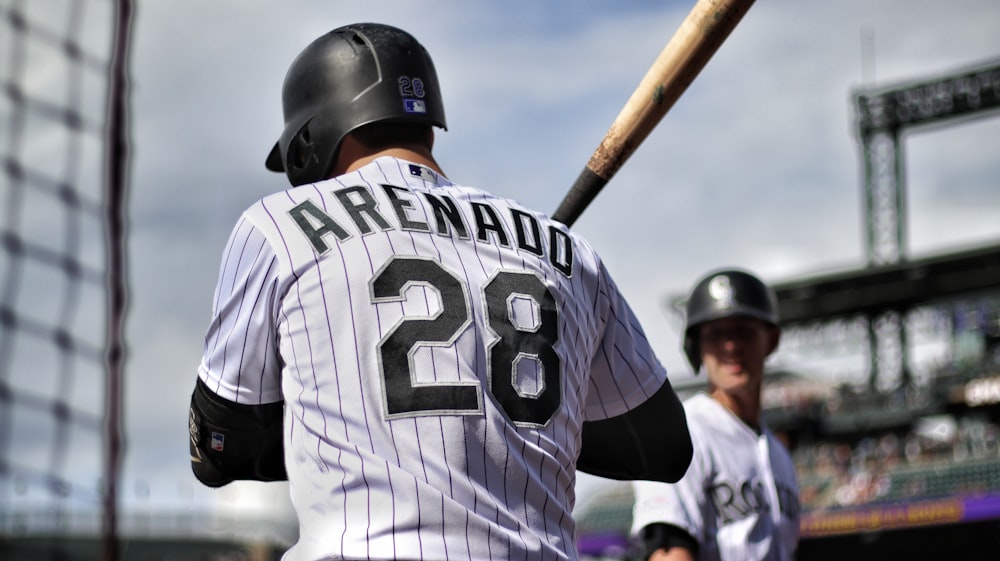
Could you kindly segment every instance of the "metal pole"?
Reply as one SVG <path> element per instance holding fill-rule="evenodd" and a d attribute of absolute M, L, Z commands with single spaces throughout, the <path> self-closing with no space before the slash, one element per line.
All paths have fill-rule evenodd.
<path fill-rule="evenodd" d="M 108 297 L 106 344 L 106 379 L 104 480 L 102 538 L 104 561 L 119 561 L 121 552 L 118 536 L 118 486 L 124 447 L 124 438 L 121 417 L 123 366 L 125 357 L 124 322 L 127 304 L 126 253 L 126 219 L 125 202 L 127 193 L 129 154 L 128 110 L 129 106 L 128 60 L 133 8 L 132 0 L 117 0 L 113 48 L 109 71 L 109 88 L 106 125 L 105 170 L 105 226 L 107 257 L 106 286 Z"/>

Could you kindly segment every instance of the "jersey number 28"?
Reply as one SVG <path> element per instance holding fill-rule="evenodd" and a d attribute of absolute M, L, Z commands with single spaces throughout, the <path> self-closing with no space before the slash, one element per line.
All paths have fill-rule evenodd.
<path fill-rule="evenodd" d="M 441 299 L 438 313 L 430 317 L 405 317 L 378 345 L 388 416 L 474 414 L 479 411 L 479 382 L 447 382 L 417 383 L 411 355 L 421 346 L 452 346 L 472 321 L 468 292 L 463 280 L 436 261 L 417 257 L 395 256 L 371 280 L 372 302 L 403 301 L 408 286 L 418 284 L 432 287 Z M 537 276 L 525 272 L 500 271 L 483 285 L 483 300 L 489 328 L 498 338 L 487 350 L 489 373 L 487 386 L 494 399 L 510 420 L 518 425 L 545 425 L 559 407 L 561 398 L 560 360 L 553 347 L 558 338 L 558 310 L 551 292 Z M 523 360 L 536 360 L 542 373 L 539 392 L 529 393 L 519 391 L 516 376 L 518 363 Z M 511 306 L 515 298 L 529 298 L 538 311 L 538 322 L 530 327 L 516 325 L 512 318 Z"/>

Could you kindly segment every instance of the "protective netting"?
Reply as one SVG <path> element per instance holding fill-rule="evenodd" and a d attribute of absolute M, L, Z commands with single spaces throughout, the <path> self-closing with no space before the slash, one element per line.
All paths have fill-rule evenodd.
<path fill-rule="evenodd" d="M 121 325 L 124 308 L 122 207 L 125 181 L 124 73 L 130 11 L 128 3 L 114 0 L 0 0 L 0 314 L 0 535 L 63 535 L 75 533 L 75 526 L 101 524 L 107 539 L 114 541 L 116 482 L 121 450 L 118 409 L 120 399 Z M 62 557 L 53 550 L 49 558 Z"/>

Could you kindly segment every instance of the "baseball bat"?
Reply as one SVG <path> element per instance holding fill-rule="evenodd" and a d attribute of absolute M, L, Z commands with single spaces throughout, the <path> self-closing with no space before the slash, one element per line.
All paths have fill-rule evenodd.
<path fill-rule="evenodd" d="M 618 115 L 581 173 L 552 216 L 556 220 L 571 226 L 678 99 L 729 35 L 752 5 L 755 0 L 697 0 L 695 5 L 649 69 Z"/>

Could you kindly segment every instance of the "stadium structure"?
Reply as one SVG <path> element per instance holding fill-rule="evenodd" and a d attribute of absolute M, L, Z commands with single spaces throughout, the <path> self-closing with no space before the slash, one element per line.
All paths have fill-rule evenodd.
<path fill-rule="evenodd" d="M 853 381 L 819 378 L 806 371 L 786 368 L 767 372 L 763 397 L 765 422 L 789 444 L 798 472 L 802 513 L 799 558 L 820 561 L 839 559 L 1000 559 L 1000 243 L 915 258 L 904 253 L 905 224 L 901 134 L 910 127 L 996 115 L 1000 102 L 1000 60 L 948 75 L 855 94 L 859 140 L 864 158 L 867 264 L 861 268 L 775 282 L 784 333 L 782 347 L 824 347 L 827 355 L 842 353 L 850 347 L 865 349 Z M 629 483 L 610 482 L 578 509 L 581 553 L 590 558 L 626 559 L 634 554 L 628 539 L 633 499 Z M 944 350 L 932 364 L 922 359 L 914 347 L 918 338 L 942 342 Z M 704 387 L 703 379 L 675 385 L 683 397 Z M 684 297 L 670 297 L 668 309 L 681 314 Z"/>

